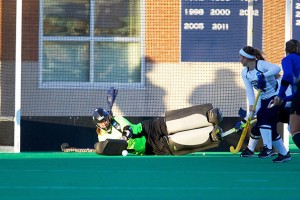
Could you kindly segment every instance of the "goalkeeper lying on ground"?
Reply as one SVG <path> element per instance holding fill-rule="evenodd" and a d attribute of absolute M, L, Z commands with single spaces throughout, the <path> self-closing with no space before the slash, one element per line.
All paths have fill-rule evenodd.
<path fill-rule="evenodd" d="M 178 155 L 187 154 L 215 147 L 217 147 L 221 139 L 220 135 L 222 131 L 219 125 L 222 120 L 222 115 L 218 108 L 214 108 L 211 104 L 210 103 L 177 110 L 167 111 L 165 114 L 165 118 L 159 118 L 143 121 L 137 124 L 130 123 L 127 119 L 121 116 L 113 116 L 102 108 L 96 109 L 93 114 L 93 120 L 96 127 L 99 142 L 102 142 L 108 139 L 117 139 L 127 141 L 127 150 L 132 153 L 140 155 Z M 96 147 L 96 153 L 98 153 Z"/>

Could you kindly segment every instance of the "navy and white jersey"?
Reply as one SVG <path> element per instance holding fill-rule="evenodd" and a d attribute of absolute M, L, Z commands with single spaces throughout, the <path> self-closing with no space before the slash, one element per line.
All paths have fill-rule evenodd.
<path fill-rule="evenodd" d="M 257 89 L 257 81 L 258 79 L 257 74 L 259 73 L 263 73 L 263 76 L 264 74 L 266 80 L 266 84 L 265 91 L 262 91 L 261 94 L 260 99 L 268 99 L 273 96 L 278 94 L 278 89 L 277 91 L 278 86 L 278 82 L 276 80 L 275 76 L 278 75 L 281 69 L 279 66 L 263 60 L 258 60 L 256 64 L 256 66 L 253 70 L 249 70 L 249 68 L 245 66 L 241 73 L 246 88 L 247 96 L 249 103 L 249 105 L 253 105 L 255 100 L 255 97 L 253 88 Z"/>

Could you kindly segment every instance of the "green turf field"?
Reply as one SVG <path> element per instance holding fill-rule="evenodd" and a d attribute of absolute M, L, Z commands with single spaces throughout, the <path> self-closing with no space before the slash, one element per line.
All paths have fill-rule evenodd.
<path fill-rule="evenodd" d="M 129 155 L 125 157 L 121 156 L 102 156 L 92 153 L 34 152 L 17 154 L 11 153 L 0 153 L 0 200 L 11 199 L 81 199 L 171 199 L 244 199 L 298 199 L 300 188 L 299 180 L 300 176 L 300 150 L 292 147 L 292 161 L 285 163 L 272 163 L 270 158 L 266 159 L 254 158 L 241 158 L 228 152 L 211 152 L 191 154 L 183 156 L 141 156 Z"/>

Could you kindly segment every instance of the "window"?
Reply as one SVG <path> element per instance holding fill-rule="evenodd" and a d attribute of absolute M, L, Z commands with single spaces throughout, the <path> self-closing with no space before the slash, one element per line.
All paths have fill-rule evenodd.
<path fill-rule="evenodd" d="M 40 3 L 39 68 L 39 82 L 41 87 L 59 88 L 72 87 L 97 87 L 118 84 L 118 86 L 123 85 L 127 87 L 143 85 L 144 68 L 143 49 L 144 44 L 143 29 L 143 0 L 54 0 L 41 0 Z"/>

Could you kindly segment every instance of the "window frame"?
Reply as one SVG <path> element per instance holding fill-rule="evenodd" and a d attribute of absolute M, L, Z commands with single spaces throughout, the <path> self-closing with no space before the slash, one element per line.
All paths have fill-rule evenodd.
<path fill-rule="evenodd" d="M 123 88 L 128 89 L 137 89 L 145 87 L 145 64 L 146 66 L 145 59 L 145 0 L 140 0 L 140 13 L 141 17 L 140 22 L 140 38 L 130 37 L 106 37 L 94 36 L 94 15 L 95 0 L 90 0 L 90 36 L 44 36 L 43 19 L 44 12 L 43 11 L 44 0 L 40 0 L 39 3 L 39 40 L 38 73 L 38 87 L 44 89 L 104 89 L 111 87 Z M 137 83 L 104 82 L 103 83 L 94 81 L 94 44 L 97 42 L 140 42 L 141 64 L 141 81 Z M 90 51 L 89 53 L 90 57 L 89 76 L 89 82 L 85 82 L 55 81 L 47 82 L 43 81 L 43 44 L 45 40 L 45 42 L 52 41 L 82 41 L 89 42 L 90 46 Z"/>

